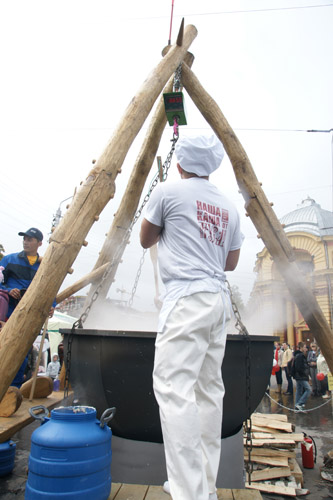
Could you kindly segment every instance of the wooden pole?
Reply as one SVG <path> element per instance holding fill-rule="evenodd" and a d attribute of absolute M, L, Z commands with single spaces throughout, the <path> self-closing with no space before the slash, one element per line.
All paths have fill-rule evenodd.
<path fill-rule="evenodd" d="M 314 335 L 332 373 L 333 373 L 333 333 L 320 308 L 304 276 L 300 271 L 296 263 L 294 252 L 280 222 L 276 216 L 262 189 L 244 149 L 216 103 L 203 87 L 190 68 L 183 64 L 182 71 L 183 85 L 202 114 L 223 144 L 232 164 L 239 187 L 245 200 L 245 207 L 251 219 L 258 231 L 265 245 L 272 256 L 292 296 L 300 311 Z"/>
<path fill-rule="evenodd" d="M 50 238 L 50 242 L 39 268 L 30 286 L 4 327 L 0 339 L 0 365 L 2 370 L 0 380 L 0 401 L 5 393 L 35 338 L 35 332 L 40 330 L 52 303 L 68 271 L 78 254 L 91 227 L 109 200 L 114 196 L 115 186 L 115 179 L 119 172 L 128 150 L 143 124 L 159 94 L 170 77 L 184 58 L 189 47 L 197 34 L 196 28 L 190 25 L 185 28 L 182 46 L 173 45 L 171 49 L 146 79 L 139 91 L 129 104 L 112 138 L 96 164 L 77 193 L 64 217 Z"/>
<path fill-rule="evenodd" d="M 88 285 L 99 280 L 107 269 L 110 263 L 107 262 L 96 270 L 92 271 L 73 284 L 68 287 L 57 295 L 56 300 L 58 304 L 75 293 L 83 288 Z"/>
<path fill-rule="evenodd" d="M 34 371 L 33 376 L 32 384 L 29 399 L 29 401 L 32 401 L 34 394 L 36 383 L 38 372 L 39 367 L 43 351 L 43 347 L 45 339 L 47 329 L 48 325 L 48 318 L 47 318 L 44 324 L 42 336 L 39 348 L 39 351 L 36 363 L 36 366 Z"/>

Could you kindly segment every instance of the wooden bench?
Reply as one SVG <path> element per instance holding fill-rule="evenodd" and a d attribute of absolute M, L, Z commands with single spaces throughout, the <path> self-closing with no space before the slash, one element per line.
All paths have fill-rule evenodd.
<path fill-rule="evenodd" d="M 35 421 L 35 419 L 30 415 L 29 410 L 32 407 L 39 405 L 43 405 L 50 410 L 60 405 L 64 398 L 64 394 L 63 390 L 58 392 L 53 392 L 46 398 L 33 399 L 31 402 L 29 399 L 24 398 L 20 407 L 14 414 L 9 417 L 0 417 L 0 443 L 7 441 L 17 432 L 24 427 Z"/>

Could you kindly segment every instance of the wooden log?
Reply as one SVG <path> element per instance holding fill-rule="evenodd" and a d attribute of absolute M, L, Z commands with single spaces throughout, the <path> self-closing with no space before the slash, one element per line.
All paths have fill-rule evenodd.
<path fill-rule="evenodd" d="M 245 483 L 246 488 L 252 489 L 256 489 L 263 492 L 267 493 L 271 493 L 284 496 L 288 496 L 295 497 L 296 495 L 296 489 L 294 488 L 283 486 L 279 486 L 268 484 L 255 482 L 250 485 L 249 483 Z"/>
<path fill-rule="evenodd" d="M 291 475 L 291 471 L 289 467 L 270 467 L 265 469 L 253 471 L 251 474 L 251 481 L 264 481 L 272 479 L 275 479 L 283 477 L 287 477 Z M 248 479 L 248 474 L 247 476 L 247 481 Z"/>
<path fill-rule="evenodd" d="M 49 396 L 53 391 L 53 381 L 50 377 L 44 376 L 38 376 L 34 384 L 33 391 L 34 396 L 31 398 L 32 387 L 33 385 L 33 380 L 32 378 L 27 381 L 21 386 L 20 390 L 24 398 L 29 398 L 29 401 L 32 401 L 32 399 L 41 398 L 45 398 Z"/>
<path fill-rule="evenodd" d="M 105 298 L 114 279 L 122 256 L 130 237 L 128 231 L 131 224 L 138 209 L 139 201 L 149 173 L 153 164 L 158 148 L 167 120 L 164 103 L 163 94 L 160 99 L 148 128 L 146 135 L 118 209 L 97 260 L 93 269 L 98 269 L 107 261 L 112 262 L 112 267 L 99 292 L 101 298 Z M 190 68 L 193 65 L 194 57 L 189 51 L 184 59 Z M 162 93 L 173 91 L 173 75 Z M 90 289 L 86 303 L 88 305 L 91 297 L 97 287 L 95 283 Z M 169 46 L 162 52 L 166 55 L 170 50 Z"/>
<path fill-rule="evenodd" d="M 279 449 L 273 448 L 256 448 L 252 450 L 252 454 L 250 455 L 263 456 L 270 456 L 279 457 L 296 458 L 296 451 L 294 450 Z M 244 455 L 248 453 L 247 452 L 245 448 L 244 449 Z"/>
<path fill-rule="evenodd" d="M 275 262 L 280 273 L 283 277 L 292 297 L 316 339 L 332 373 L 333 373 L 333 333 L 320 308 L 304 276 L 299 269 L 295 261 L 295 254 L 281 224 L 275 214 L 262 189 L 249 160 L 240 142 L 216 103 L 202 86 L 189 67 L 182 64 L 182 80 L 185 88 L 194 102 L 223 144 L 232 164 L 239 188 L 244 198 L 246 211 L 260 234 L 265 245 Z"/>
<path fill-rule="evenodd" d="M 295 479 L 303 488 L 304 484 L 304 480 L 303 473 L 296 459 L 297 458 L 292 458 L 288 461 L 291 472 L 291 475 L 294 476 Z"/>
<path fill-rule="evenodd" d="M 292 432 L 292 424 L 287 422 L 278 421 L 273 418 L 271 420 L 267 419 L 261 419 L 260 417 L 252 416 L 251 420 L 252 420 L 253 424 L 259 426 L 261 425 L 267 428 L 269 428 L 286 432 Z"/>
<path fill-rule="evenodd" d="M 265 414 L 257 412 L 254 412 L 251 417 L 266 419 L 270 420 L 288 422 L 288 417 L 287 415 L 279 414 L 273 414 L 275 415 L 269 414 Z"/>
<path fill-rule="evenodd" d="M 86 286 L 94 282 L 99 280 L 107 269 L 110 263 L 108 262 L 100 267 L 89 273 L 73 284 L 68 287 L 57 295 L 56 300 L 58 304 Z"/>
<path fill-rule="evenodd" d="M 131 100 L 119 125 L 103 153 L 76 194 L 68 210 L 52 235 L 42 262 L 30 286 L 4 327 L 0 339 L 0 365 L 2 369 L 2 376 L 0 380 L 0 400 L 9 386 L 47 316 L 53 301 L 69 269 L 77 256 L 90 228 L 107 203 L 114 195 L 116 177 L 131 145 L 142 126 L 161 90 L 179 65 L 197 34 L 196 28 L 190 25 L 185 28 L 182 46 L 173 45 L 171 49 L 150 74 L 135 97 Z"/>
<path fill-rule="evenodd" d="M 283 440 L 287 439 L 290 440 L 290 439 L 296 442 L 302 442 L 304 441 L 304 437 L 303 433 L 281 433 L 270 434 L 262 432 L 253 432 L 252 436 L 256 439 L 272 439 Z"/>
<path fill-rule="evenodd" d="M 251 428 L 253 432 L 257 432 L 272 433 L 280 433 L 281 431 L 274 429 L 262 426 L 254 425 L 252 422 Z"/>
<path fill-rule="evenodd" d="M 292 439 L 286 439 L 272 438 L 270 439 L 252 439 L 252 445 L 253 447 L 262 446 L 272 446 L 284 448 L 285 447 L 291 447 L 296 445 L 295 441 Z M 246 439 L 244 439 L 244 444 L 246 444 Z"/>
<path fill-rule="evenodd" d="M 21 405 L 23 398 L 22 394 L 18 388 L 14 386 L 10 386 L 4 396 L 0 402 L 0 417 L 9 417 L 15 413 Z"/>
<path fill-rule="evenodd" d="M 272 466 L 283 467 L 288 467 L 288 459 L 287 457 L 271 456 L 256 455 L 252 453 L 251 454 L 251 461 L 255 463 Z M 248 456 L 245 452 L 244 454 L 244 461 L 247 462 L 249 461 Z"/>

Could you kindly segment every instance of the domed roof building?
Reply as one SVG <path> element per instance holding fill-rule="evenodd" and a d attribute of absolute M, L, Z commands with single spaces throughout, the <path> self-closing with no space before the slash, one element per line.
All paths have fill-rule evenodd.
<path fill-rule="evenodd" d="M 299 208 L 285 215 L 280 221 L 295 252 L 297 264 L 306 277 L 329 324 L 332 328 L 333 313 L 333 213 L 323 209 L 313 199 L 309 198 L 303 200 Z M 299 341 L 312 342 L 314 337 L 294 302 L 266 247 L 258 255 L 254 269 L 257 274 L 257 278 L 251 296 L 251 311 L 255 310 L 256 316 L 262 318 L 258 333 L 275 334 L 280 336 L 281 341 L 286 341 L 292 346 L 296 345 Z"/>

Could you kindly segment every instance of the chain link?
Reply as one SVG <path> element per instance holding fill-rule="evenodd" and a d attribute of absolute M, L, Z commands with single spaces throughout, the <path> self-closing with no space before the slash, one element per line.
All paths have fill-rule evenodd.
<path fill-rule="evenodd" d="M 173 85 L 174 91 L 178 92 L 181 87 L 182 66 L 182 62 L 177 68 L 175 72 Z"/>
<path fill-rule="evenodd" d="M 68 336 L 67 341 L 67 348 L 66 357 L 65 368 L 66 368 L 65 372 L 64 393 L 64 399 L 67 399 L 69 394 L 70 375 L 71 365 L 72 346 L 74 335 L 75 329 L 78 327 L 82 327 L 80 320 L 77 320 L 72 326 L 71 332 Z"/>
<path fill-rule="evenodd" d="M 238 307 L 234 299 L 230 284 L 226 279 L 226 282 L 229 292 L 233 311 L 236 319 L 235 326 L 239 333 L 243 335 L 245 344 L 245 366 L 246 374 L 245 372 L 246 380 L 246 404 L 248 417 L 244 423 L 245 442 L 245 446 L 248 456 L 248 460 L 246 464 L 246 471 L 248 475 L 248 481 L 251 485 L 251 475 L 253 471 L 253 463 L 251 459 L 251 454 L 253 446 L 252 441 L 252 432 L 251 409 L 251 340 L 247 329 L 243 323 L 241 317 Z"/>
<path fill-rule="evenodd" d="M 239 333 L 245 335 L 245 336 L 249 336 L 248 330 L 247 329 L 243 323 L 241 317 L 238 307 L 234 299 L 234 298 L 230 284 L 227 279 L 226 281 L 226 285 L 227 285 L 230 296 L 233 312 L 235 316 L 236 320 L 235 326 Z"/>
<path fill-rule="evenodd" d="M 131 294 L 131 295 L 127 303 L 128 308 L 129 307 L 132 307 L 133 302 L 139 280 L 144 262 L 147 249 L 143 249 L 143 253 L 141 258 L 140 261 L 139 266 Z"/>

